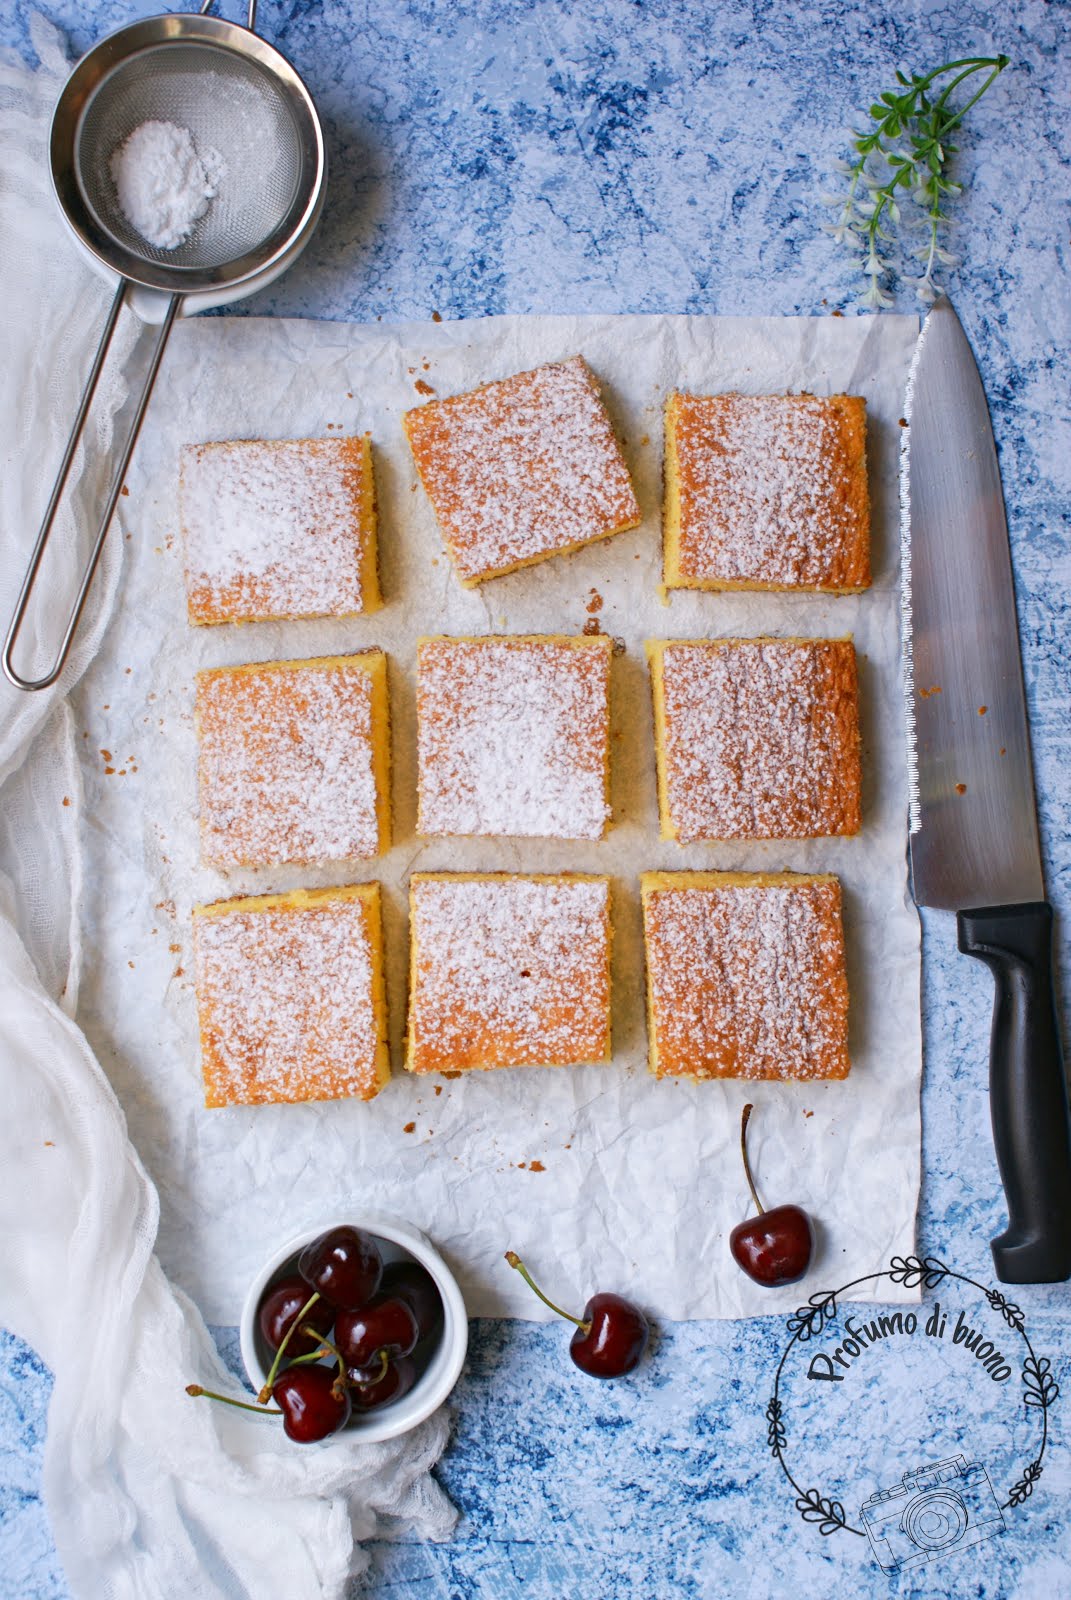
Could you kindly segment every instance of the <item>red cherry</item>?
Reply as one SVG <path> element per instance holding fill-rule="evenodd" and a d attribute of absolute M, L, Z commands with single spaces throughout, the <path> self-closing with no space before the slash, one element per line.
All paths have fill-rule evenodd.
<path fill-rule="evenodd" d="M 560 1316 L 577 1324 L 570 1345 L 570 1354 L 575 1364 L 583 1371 L 597 1378 L 619 1377 L 631 1372 L 640 1362 L 648 1344 L 649 1326 L 646 1317 L 633 1303 L 613 1293 L 597 1293 L 587 1301 L 583 1317 L 578 1319 L 549 1300 L 538 1287 L 517 1255 L 511 1251 L 506 1253 L 506 1261 L 518 1271 L 540 1299 Z"/>
<path fill-rule="evenodd" d="M 746 1131 L 753 1107 L 749 1104 L 743 1108 L 741 1127 L 741 1149 L 745 1173 L 758 1216 L 737 1224 L 731 1231 L 729 1242 L 731 1254 L 743 1271 L 762 1286 L 779 1287 L 795 1282 L 804 1276 L 810 1265 L 815 1245 L 814 1229 L 810 1217 L 798 1205 L 788 1204 L 764 1211 L 754 1183 L 746 1148 Z"/>
<path fill-rule="evenodd" d="M 807 1272 L 814 1249 L 814 1233 L 810 1217 L 798 1205 L 786 1204 L 761 1213 L 758 1217 L 738 1224 L 732 1229 L 729 1242 L 732 1255 L 742 1269 L 757 1282 L 766 1286 L 782 1286 L 798 1281 Z"/>
<path fill-rule="evenodd" d="M 381 1363 L 382 1371 L 374 1367 L 370 1369 L 349 1368 L 347 1372 L 353 1406 L 356 1411 L 364 1412 L 381 1407 L 401 1398 L 413 1388 L 417 1378 L 417 1366 L 409 1356 L 402 1356 L 393 1361 Z"/>
<path fill-rule="evenodd" d="M 298 1270 L 302 1278 L 335 1306 L 349 1310 L 358 1310 L 376 1293 L 382 1274 L 382 1259 L 375 1238 L 351 1226 L 343 1225 L 330 1230 L 308 1244 L 299 1257 Z"/>
<path fill-rule="evenodd" d="M 267 1289 L 258 1309 L 259 1326 L 262 1336 L 272 1350 L 277 1350 L 313 1292 L 305 1279 L 295 1273 L 278 1280 Z M 302 1327 L 311 1326 L 321 1337 L 329 1334 L 335 1316 L 334 1307 L 320 1299 L 301 1319 Z M 299 1330 L 290 1337 L 285 1354 L 291 1358 L 311 1353 L 319 1347 L 320 1340 Z"/>
<path fill-rule="evenodd" d="M 351 1414 L 351 1397 L 334 1369 L 318 1365 L 288 1367 L 275 1381 L 271 1395 L 282 1412 L 286 1435 L 297 1442 L 310 1443 L 328 1437 L 345 1425 Z"/>
<path fill-rule="evenodd" d="M 388 1359 L 409 1355 L 417 1343 L 419 1331 L 416 1317 L 409 1303 L 401 1298 L 378 1294 L 360 1310 L 339 1312 L 335 1325 L 335 1341 L 347 1367 L 368 1368 L 375 1366 L 379 1355 L 383 1353 Z"/>
<path fill-rule="evenodd" d="M 380 1287 L 380 1294 L 388 1294 L 407 1301 L 414 1313 L 418 1326 L 418 1342 L 427 1338 L 438 1329 L 443 1317 L 443 1306 L 439 1290 L 430 1273 L 416 1261 L 396 1261 L 385 1265 Z"/>
<path fill-rule="evenodd" d="M 622 1376 L 634 1370 L 642 1358 L 648 1344 L 649 1326 L 646 1317 L 633 1303 L 613 1293 L 597 1293 L 585 1305 L 582 1322 L 570 1340 L 570 1354 L 575 1364 L 583 1371 L 596 1378 L 610 1378 Z"/>

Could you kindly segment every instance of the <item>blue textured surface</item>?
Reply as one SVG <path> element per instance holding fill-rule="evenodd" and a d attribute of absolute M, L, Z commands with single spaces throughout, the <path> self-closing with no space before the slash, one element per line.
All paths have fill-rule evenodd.
<path fill-rule="evenodd" d="M 1071 589 L 1071 450 L 1065 370 L 1071 311 L 1067 274 L 1071 80 L 1066 3 L 912 4 L 828 0 L 823 4 L 590 0 L 573 15 L 555 0 L 363 5 L 357 0 L 263 0 L 260 26 L 304 74 L 325 116 L 332 168 L 322 230 L 298 268 L 244 311 L 361 320 L 568 310 L 808 314 L 853 304 L 854 271 L 821 231 L 818 202 L 853 109 L 887 84 L 895 67 L 1003 49 L 1014 66 L 972 114 L 958 168 L 966 185 L 953 294 L 977 351 L 993 410 L 1012 532 L 1049 892 L 1066 924 L 1069 902 L 1071 660 L 1066 629 Z M 1045 1474 L 1002 1535 L 891 1580 L 874 1564 L 865 1541 L 804 1526 L 766 1449 L 763 1411 L 785 1335 L 780 1321 L 666 1327 L 649 1366 L 632 1382 L 597 1387 L 572 1371 L 562 1331 L 524 1324 L 478 1323 L 458 1400 L 457 1436 L 438 1473 L 465 1516 L 451 1545 L 378 1544 L 364 1592 L 382 1600 L 598 1596 L 668 1600 L 780 1594 L 1070 1596 L 1068 1394 L 1053 1408 Z M 988 1125 L 985 1064 L 991 986 L 982 968 L 955 955 L 952 919 L 927 917 L 924 947 L 924 1177 L 919 1245 L 988 1280 L 988 1241 L 1004 1220 Z M 67 1594 L 40 1501 L 40 1468 L 49 1374 L 17 1340 L 0 1337 L 0 1594 L 7 1600 L 58 1600 Z M 827 1494 L 848 1462 L 885 1487 L 913 1464 L 888 1444 L 924 1377 L 891 1355 L 880 1375 L 858 1373 L 854 1406 L 811 1405 L 809 1436 Z M 1016 1415 L 1016 1440 L 1028 1451 L 1030 1417 L 1012 1396 L 970 1373 L 939 1410 L 953 1412 L 965 1449 Z M 1035 1344 L 1071 1391 L 1071 1290 L 1064 1286 L 1018 1291 Z M 78 50 L 154 4 L 45 5 Z M 28 6 L 22 0 L 0 18 L 0 39 L 27 52 Z"/>

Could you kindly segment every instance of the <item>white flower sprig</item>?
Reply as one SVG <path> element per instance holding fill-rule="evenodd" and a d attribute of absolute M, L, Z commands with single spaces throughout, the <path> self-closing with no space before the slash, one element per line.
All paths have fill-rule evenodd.
<path fill-rule="evenodd" d="M 957 149 L 948 136 L 1009 63 L 1009 58 L 1002 55 L 992 58 L 968 58 L 947 63 L 924 75 L 896 73 L 898 89 L 886 92 L 870 108 L 871 128 L 849 134 L 856 160 L 836 162 L 836 170 L 849 178 L 847 193 L 821 196 L 823 203 L 837 209 L 836 221 L 823 225 L 836 242 L 858 252 L 862 271 L 869 281 L 859 303 L 871 309 L 892 305 L 892 297 L 881 285 L 890 263 L 879 253 L 879 246 L 893 243 L 891 228 L 901 225 L 925 228 L 925 241 L 911 253 L 922 263 L 921 276 L 910 280 L 919 299 L 928 304 L 936 297 L 935 265 L 954 266 L 958 260 L 938 240 L 939 229 L 952 226 L 944 208 L 946 198 L 959 194 L 962 188 L 946 176 L 947 165 Z M 957 88 L 976 73 L 988 73 L 980 88 L 957 110 L 951 100 Z M 911 202 L 916 214 L 902 219 L 897 196 Z M 930 92 L 937 80 L 948 74 L 956 74 L 935 98 Z"/>

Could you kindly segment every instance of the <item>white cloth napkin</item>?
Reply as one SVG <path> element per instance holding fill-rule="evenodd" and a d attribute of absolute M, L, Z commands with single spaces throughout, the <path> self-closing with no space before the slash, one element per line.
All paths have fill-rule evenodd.
<path fill-rule="evenodd" d="M 309 1448 L 289 1443 L 279 1424 L 185 1395 L 188 1381 L 234 1391 L 196 1306 L 170 1285 L 153 1254 L 158 1221 L 157 1194 L 128 1138 L 122 1108 L 75 1021 L 79 967 L 80 782 L 67 694 L 97 650 L 119 584 L 122 540 L 115 534 L 108 545 L 72 657 L 58 685 L 33 695 L 0 686 L 0 1232 L 4 1241 L 0 1321 L 35 1346 L 55 1374 L 44 1466 L 45 1500 L 70 1588 L 91 1600 L 303 1600 L 337 1595 L 367 1561 L 356 1543 L 404 1523 L 420 1537 L 448 1537 L 456 1514 L 428 1471 L 447 1441 L 448 1420 L 444 1410 L 400 1441 L 359 1447 L 344 1438 Z M 0 298 L 4 316 L 4 387 L 0 399 L 0 622 L 6 625 L 111 291 L 80 262 L 60 220 L 47 177 L 47 122 L 68 66 L 58 33 L 37 17 L 30 32 L 42 66 L 33 73 L 11 58 L 0 60 Z M 65 511 L 17 659 L 38 671 L 62 628 L 86 528 Z M 126 392 L 118 376 L 103 381 L 89 438 L 90 460 L 106 465 L 115 416 Z M 128 319 L 117 340 L 115 371 L 134 343 L 138 326 Z M 87 497 L 107 470 L 103 465 L 82 484 Z"/>

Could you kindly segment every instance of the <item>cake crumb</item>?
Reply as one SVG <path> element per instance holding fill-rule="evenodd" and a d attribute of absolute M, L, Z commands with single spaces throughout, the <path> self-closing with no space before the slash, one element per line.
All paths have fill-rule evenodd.
<path fill-rule="evenodd" d="M 589 592 L 589 599 L 586 605 L 586 609 L 589 614 L 596 614 L 603 608 L 604 602 L 603 598 L 594 587 Z"/>
<path fill-rule="evenodd" d="M 957 783 L 955 786 L 955 792 L 962 797 L 967 791 L 967 786 L 963 783 Z"/>
<path fill-rule="evenodd" d="M 532 1160 L 529 1166 L 529 1170 L 532 1172 L 542 1172 L 546 1170 L 544 1164 L 538 1160 Z"/>
<path fill-rule="evenodd" d="M 584 623 L 582 631 L 584 635 L 590 637 L 600 635 L 602 631 L 597 617 L 590 615 Z"/>
<path fill-rule="evenodd" d="M 417 378 L 414 383 L 415 390 L 420 394 L 426 396 L 434 395 L 436 392 L 434 388 L 422 378 Z"/>
<path fill-rule="evenodd" d="M 71 803 L 70 797 L 64 796 L 62 800 L 62 805 L 65 807 L 69 807 Z"/>
<path fill-rule="evenodd" d="M 414 1121 L 411 1121 L 403 1125 L 403 1133 L 412 1134 L 415 1130 L 416 1125 Z"/>
<path fill-rule="evenodd" d="M 441 323 L 443 319 L 440 312 L 434 309 L 431 314 L 432 321 L 436 323 Z"/>

